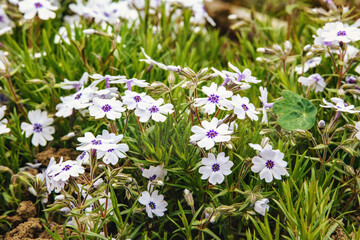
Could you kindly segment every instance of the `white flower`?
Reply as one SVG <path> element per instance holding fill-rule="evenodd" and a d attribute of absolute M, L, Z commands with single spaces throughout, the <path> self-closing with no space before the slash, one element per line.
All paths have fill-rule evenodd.
<path fill-rule="evenodd" d="M 214 83 L 211 83 L 210 87 L 204 86 L 202 87 L 202 91 L 209 97 L 203 98 L 196 98 L 195 101 L 195 106 L 197 107 L 201 106 L 203 108 L 205 113 L 212 114 L 216 111 L 216 106 L 219 108 L 223 110 L 227 110 L 232 107 L 231 101 L 227 100 L 227 98 L 229 98 L 233 95 L 232 91 L 227 91 L 225 87 L 223 86 L 218 87 L 216 83 L 212 82 Z"/>
<path fill-rule="evenodd" d="M 93 99 L 93 105 L 89 107 L 89 113 L 90 115 L 95 117 L 95 119 L 103 118 L 105 116 L 109 119 L 114 120 L 121 117 L 121 113 L 125 111 L 126 109 L 122 107 L 122 102 L 114 98 L 110 99 L 101 99 L 97 97 Z"/>
<path fill-rule="evenodd" d="M 77 177 L 85 172 L 85 168 L 77 161 L 68 160 L 68 161 L 63 162 L 61 161 L 57 166 L 53 173 L 55 173 L 53 176 L 53 180 L 56 181 L 62 181 L 66 182 L 70 177 Z"/>
<path fill-rule="evenodd" d="M 167 171 L 165 170 L 163 170 L 164 165 L 160 165 L 155 167 L 151 165 L 149 169 L 144 169 L 142 175 L 143 176 L 147 178 L 151 181 L 156 180 L 164 180 L 165 176 L 167 175 Z"/>
<path fill-rule="evenodd" d="M 107 151 L 108 150 L 116 147 L 116 145 L 111 143 L 111 141 L 113 140 L 104 138 L 96 137 L 90 132 L 86 132 L 84 135 L 84 137 L 79 137 L 77 140 L 81 143 L 80 146 L 77 147 L 76 150 L 84 151 L 88 151 L 92 149 L 103 151 Z"/>
<path fill-rule="evenodd" d="M 347 43 L 360 40 L 360 31 L 357 27 L 351 26 L 346 25 L 341 22 L 336 22 L 331 25 L 331 29 L 322 33 L 321 37 L 323 37 L 325 42 L 332 42 L 334 41 Z"/>
<path fill-rule="evenodd" d="M 237 80 L 233 81 L 233 82 L 237 84 L 241 84 L 242 80 L 243 81 L 247 83 L 257 83 L 261 82 L 261 80 L 257 80 L 256 77 L 251 76 L 251 71 L 248 69 L 244 69 L 244 71 L 242 72 L 235 66 L 230 63 L 230 62 L 228 64 L 231 69 L 235 71 L 235 73 L 227 71 L 222 71 L 225 73 L 235 78 Z"/>
<path fill-rule="evenodd" d="M 265 147 L 263 147 L 259 144 L 255 144 L 249 143 L 249 146 L 255 150 L 261 152 L 263 150 L 272 150 L 272 146 L 270 144 L 266 143 Z"/>
<path fill-rule="evenodd" d="M 56 107 L 57 111 L 55 115 L 58 117 L 67 117 L 71 115 L 74 109 L 78 110 L 86 108 L 92 105 L 91 101 L 93 97 L 95 91 L 97 91 L 97 88 L 90 85 L 89 87 L 83 88 L 79 90 L 79 91 L 72 95 L 64 97 L 60 97 L 62 103 L 59 103 Z"/>
<path fill-rule="evenodd" d="M 215 144 L 215 142 L 225 142 L 230 141 L 231 137 L 230 135 L 233 131 L 229 131 L 229 126 L 226 124 L 221 124 L 218 126 L 219 121 L 217 118 L 213 118 L 210 122 L 206 121 L 206 120 L 201 123 L 203 127 L 195 126 L 192 127 L 191 130 L 194 134 L 195 135 L 190 136 L 190 141 L 195 142 L 197 142 L 197 144 L 200 148 L 204 148 L 207 150 L 211 149 Z"/>
<path fill-rule="evenodd" d="M 32 141 L 31 141 L 34 146 L 38 146 L 40 144 L 41 146 L 45 146 L 47 141 L 49 141 L 53 140 L 52 134 L 56 133 L 55 132 L 55 128 L 51 126 L 50 126 L 53 122 L 53 118 L 49 118 L 47 117 L 47 113 L 46 111 L 42 112 L 38 109 L 34 111 L 29 111 L 28 116 L 28 118 L 31 124 L 25 122 L 21 123 L 21 128 L 25 133 L 27 138 L 31 136 L 33 133 Z"/>
<path fill-rule="evenodd" d="M 243 97 L 243 99 L 240 95 L 236 94 L 238 95 L 232 96 L 232 103 L 234 107 L 234 112 L 240 120 L 241 119 L 245 119 L 246 115 L 252 120 L 258 121 L 258 116 L 255 114 L 260 114 L 258 113 L 260 112 L 256 111 L 255 106 L 251 103 L 249 103 L 249 99 L 247 97 Z"/>
<path fill-rule="evenodd" d="M 221 152 L 215 158 L 215 155 L 211 153 L 208 154 L 208 158 L 203 158 L 202 161 L 203 166 L 199 168 L 199 173 L 202 174 L 201 179 L 209 179 L 209 182 L 213 185 L 220 184 L 224 181 L 225 177 L 223 176 L 226 176 L 232 173 L 231 168 L 233 166 L 233 162 L 229 161 L 229 157 L 225 157 L 225 153 Z"/>
<path fill-rule="evenodd" d="M 155 65 L 165 70 L 167 70 L 175 72 L 179 72 L 181 71 L 181 67 L 180 66 L 166 65 L 162 63 L 157 62 L 150 57 L 146 54 L 144 49 L 142 47 L 141 50 L 146 58 L 147 59 L 140 59 L 140 61 L 143 61 L 149 64 Z"/>
<path fill-rule="evenodd" d="M 158 194 L 158 190 L 156 190 L 150 194 L 148 191 L 143 191 L 138 201 L 142 204 L 146 206 L 146 211 L 149 217 L 153 219 L 153 214 L 154 214 L 159 217 L 163 216 L 165 211 L 167 210 L 166 207 L 169 204 L 164 200 L 164 196 Z"/>
<path fill-rule="evenodd" d="M 82 164 L 89 164 L 90 155 L 88 151 L 83 151 L 76 159 L 76 161 L 80 162 Z"/>
<path fill-rule="evenodd" d="M 265 216 L 265 212 L 268 212 L 270 208 L 268 204 L 266 203 L 269 203 L 269 200 L 266 198 L 262 199 L 261 199 L 255 202 L 254 206 L 254 210 L 258 213 L 264 216 Z"/>
<path fill-rule="evenodd" d="M 9 18 L 5 12 L 3 8 L 0 8 L 0 36 L 5 33 L 11 31 L 15 24 Z"/>
<path fill-rule="evenodd" d="M 52 19 L 56 17 L 56 15 L 53 11 L 57 10 L 57 7 L 53 6 L 48 0 L 24 0 L 19 2 L 19 11 L 23 13 L 24 13 L 24 19 L 33 19 L 37 13 L 38 14 L 39 18 L 43 20 L 48 20 L 49 18 L 53 18 Z"/>
<path fill-rule="evenodd" d="M 110 133 L 106 130 L 102 130 L 102 135 L 98 135 L 96 139 L 102 140 L 111 144 L 111 146 L 106 150 L 98 150 L 97 153 L 97 159 L 103 158 L 102 159 L 102 161 L 107 164 L 111 164 L 114 165 L 118 163 L 119 158 L 124 158 L 126 157 L 125 152 L 129 151 L 129 148 L 127 144 L 123 143 L 118 143 L 122 140 L 123 136 L 122 134 L 118 135 L 113 134 L 115 133 Z"/>
<path fill-rule="evenodd" d="M 145 87 L 149 86 L 149 83 L 146 82 L 146 80 L 141 80 L 134 78 L 130 78 L 132 79 L 122 79 L 111 81 L 110 80 L 110 84 L 122 83 L 126 85 L 127 89 L 131 91 L 132 87 L 132 86 Z"/>
<path fill-rule="evenodd" d="M 126 108 L 130 110 L 137 109 L 142 109 L 144 110 L 151 107 L 151 103 L 155 100 L 153 98 L 147 95 L 143 92 L 144 93 L 139 93 L 127 90 L 126 89 L 124 97 L 123 95 L 122 97 L 123 103 L 128 107 Z"/>
<path fill-rule="evenodd" d="M 63 189 L 65 185 L 65 181 L 60 181 L 62 180 L 56 181 L 53 178 L 56 173 L 57 173 L 58 165 L 57 165 L 55 160 L 54 157 L 51 157 L 47 168 L 45 171 L 45 179 L 48 192 L 49 193 L 51 193 L 54 189 L 56 193 L 60 192 L 62 188 Z M 60 161 L 61 163 L 62 161 L 62 157 Z"/>
<path fill-rule="evenodd" d="M 266 109 L 271 108 L 273 105 L 273 103 L 268 103 L 267 100 L 268 96 L 268 92 L 266 86 L 265 88 L 261 86 L 259 87 L 261 96 L 259 98 L 262 103 L 263 106 L 262 111 L 263 112 L 262 123 L 268 124 L 267 112 Z"/>
<path fill-rule="evenodd" d="M 322 58 L 320 57 L 314 57 L 305 62 L 303 66 L 302 65 L 298 66 L 295 67 L 295 72 L 300 75 L 301 74 L 305 73 L 311 68 L 313 68 L 317 66 L 321 63 Z"/>
<path fill-rule="evenodd" d="M 151 103 L 146 109 L 142 109 L 138 108 L 135 111 L 135 115 L 139 117 L 139 121 L 142 122 L 147 122 L 151 117 L 154 121 L 159 122 L 163 122 L 167 119 L 165 115 L 170 114 L 174 112 L 172 104 L 168 104 L 162 105 L 165 101 L 161 98 L 157 100 L 152 102 Z"/>
<path fill-rule="evenodd" d="M 287 175 L 288 177 L 288 173 L 285 167 L 287 166 L 287 162 L 283 161 L 282 159 L 284 158 L 284 154 L 279 151 L 280 150 L 263 149 L 259 154 L 260 155 L 256 156 L 252 159 L 252 163 L 254 164 L 251 168 L 252 171 L 256 173 L 260 172 L 260 179 L 264 179 L 264 177 L 267 183 L 271 182 L 274 178 L 280 180 L 282 175 Z"/>
<path fill-rule="evenodd" d="M 355 125 L 355 130 L 356 128 L 357 132 L 355 136 L 359 141 L 360 139 L 360 122 L 357 122 Z"/>
<path fill-rule="evenodd" d="M 67 30 L 65 26 L 61 26 L 63 27 L 60 27 L 58 33 L 55 35 L 54 42 L 56 44 L 62 43 L 64 41 L 66 43 L 70 45 L 71 42 L 70 41 L 69 36 Z M 70 30 L 71 36 L 73 36 L 75 35 L 74 27 L 73 29 L 70 25 L 71 29 L 71 32 Z"/>
<path fill-rule="evenodd" d="M 1 108 L 0 106 L 0 134 L 7 133 L 11 132 L 10 131 L 9 127 L 8 129 L 6 124 L 8 123 L 7 119 L 1 119 L 3 118 L 5 114 L 5 110 L 7 109 L 6 106 L 2 106 Z"/>
<path fill-rule="evenodd" d="M 328 108 L 332 108 L 336 109 L 337 112 L 344 112 L 353 113 L 360 112 L 360 111 L 356 110 L 355 111 L 354 105 L 350 105 L 348 106 L 343 99 L 335 97 L 334 97 L 330 99 L 332 100 L 331 101 L 336 104 L 335 105 L 329 102 L 327 102 L 323 97 L 323 103 L 324 101 L 325 105 L 320 105 L 321 107 Z"/>
<path fill-rule="evenodd" d="M 62 86 L 60 87 L 63 89 L 71 89 L 75 88 L 77 92 L 78 91 L 79 91 L 81 87 L 83 87 L 86 83 L 87 85 L 89 74 L 86 72 L 85 71 L 80 79 L 81 80 L 75 81 L 69 81 L 68 79 L 64 79 L 64 82 L 61 83 Z"/>
<path fill-rule="evenodd" d="M 324 89 L 326 85 L 326 84 L 324 80 L 320 75 L 316 73 L 309 76 L 308 78 L 304 77 L 301 77 L 297 80 L 305 86 L 311 87 L 311 89 L 315 89 L 315 93 L 316 93 L 320 91 L 321 93 Z"/>
<path fill-rule="evenodd" d="M 210 68 L 215 72 L 216 75 L 221 77 L 224 81 L 222 85 L 220 86 L 224 86 L 226 85 L 230 82 L 234 82 L 235 80 L 235 78 L 234 77 L 227 74 L 223 71 L 220 71 L 214 68 L 214 67 Z M 250 85 L 249 86 L 250 88 Z"/>

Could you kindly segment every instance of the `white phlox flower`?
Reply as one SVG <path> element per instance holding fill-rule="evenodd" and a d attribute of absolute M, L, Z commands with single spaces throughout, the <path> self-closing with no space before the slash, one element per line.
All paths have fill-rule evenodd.
<path fill-rule="evenodd" d="M 27 138 L 33 135 L 32 139 L 31 141 L 34 146 L 38 146 L 40 144 L 41 146 L 45 146 L 48 140 L 49 141 L 50 141 L 54 139 L 51 135 L 55 133 L 55 128 L 51 126 L 50 126 L 53 122 L 53 118 L 48 118 L 47 116 L 47 112 L 45 111 L 42 112 L 38 109 L 34 111 L 29 111 L 28 116 L 28 118 L 31 124 L 25 122 L 21 123 L 21 128 L 25 134 Z"/>
<path fill-rule="evenodd" d="M 10 20 L 10 19 L 5 12 L 3 8 L 0 8 L 0 36 L 8 32 L 11 32 L 13 27 L 15 26 L 14 22 Z"/>
<path fill-rule="evenodd" d="M 356 122 L 355 127 L 355 128 L 357 131 L 356 135 L 355 136 L 359 141 L 360 139 L 360 122 Z"/>
<path fill-rule="evenodd" d="M 220 71 L 216 69 L 213 67 L 211 67 L 211 68 L 217 76 L 220 76 L 224 81 L 222 85 L 220 86 L 225 86 L 231 82 L 234 82 L 236 79 L 234 77 L 227 74 L 223 71 Z"/>
<path fill-rule="evenodd" d="M 273 106 L 273 103 L 269 103 L 267 102 L 268 96 L 268 92 L 266 87 L 264 87 L 260 86 L 259 91 L 260 89 L 260 94 L 259 98 L 263 106 L 262 109 L 263 116 L 262 119 L 262 123 L 268 124 L 267 111 L 265 111 Z"/>
<path fill-rule="evenodd" d="M 167 171 L 163 169 L 164 166 L 162 165 L 160 165 L 155 167 L 151 165 L 149 169 L 144 169 L 142 173 L 142 177 L 143 176 L 149 179 L 149 181 L 158 180 L 164 180 L 165 176 L 167 175 Z"/>
<path fill-rule="evenodd" d="M 64 79 L 64 82 L 61 83 L 62 86 L 60 87 L 63 89 L 71 89 L 75 88 L 77 92 L 78 91 L 79 91 L 81 87 L 83 87 L 87 84 L 89 75 L 88 72 L 84 72 L 80 80 L 76 81 L 71 81 L 67 79 Z"/>
<path fill-rule="evenodd" d="M 52 5 L 51 5 L 50 1 L 46 0 L 23 0 L 18 3 L 20 13 L 24 13 L 24 19 L 33 19 L 37 13 L 38 17 L 43 20 L 48 20 L 49 18 L 54 19 L 56 16 L 55 12 L 58 8 Z"/>
<path fill-rule="evenodd" d="M 297 80 L 305 86 L 310 87 L 315 90 L 315 93 L 320 92 L 322 92 L 326 86 L 326 84 L 324 80 L 320 75 L 316 73 L 317 74 L 313 74 L 306 78 L 307 77 L 301 77 Z"/>
<path fill-rule="evenodd" d="M 123 138 L 123 134 L 117 135 L 113 133 L 109 133 L 108 130 L 103 130 L 101 135 L 97 135 L 97 139 L 102 140 L 111 144 L 109 149 L 105 150 L 98 150 L 97 153 L 97 159 L 103 158 L 102 159 L 102 161 L 107 164 L 111 164 L 114 165 L 118 163 L 119 158 L 124 158 L 126 157 L 125 153 L 130 150 L 129 149 L 128 145 L 124 143 L 119 143 Z"/>
<path fill-rule="evenodd" d="M 47 168 L 45 171 L 45 180 L 47 188 L 49 195 L 52 191 L 56 190 L 54 191 L 58 193 L 64 188 L 65 184 L 65 181 L 60 181 L 62 180 L 56 181 L 54 179 L 54 175 L 57 173 L 58 167 L 54 158 L 55 157 L 51 157 Z M 61 163 L 62 161 L 62 157 L 60 161 Z"/>
<path fill-rule="evenodd" d="M 288 173 L 286 169 L 287 164 L 288 163 L 283 160 L 284 156 L 285 155 L 278 150 L 264 149 L 258 154 L 260 155 L 256 156 L 252 159 L 252 163 L 254 164 L 251 168 L 252 171 L 256 173 L 260 172 L 260 179 L 264 179 L 268 183 L 274 180 L 272 179 L 274 178 L 280 180 L 281 180 L 281 176 L 284 175 L 288 176 Z"/>
<path fill-rule="evenodd" d="M 320 57 L 313 57 L 304 63 L 304 65 L 296 66 L 295 68 L 295 72 L 300 75 L 301 74 L 306 73 L 310 68 L 314 68 L 320 64 L 322 60 L 322 58 Z"/>
<path fill-rule="evenodd" d="M 222 71 L 230 76 L 232 76 L 235 80 L 236 81 L 232 81 L 236 84 L 241 84 L 242 82 L 251 83 L 257 83 L 261 82 L 261 80 L 257 80 L 256 77 L 251 76 L 251 71 L 248 69 L 247 68 L 242 72 L 235 66 L 233 65 L 229 62 L 228 64 L 231 69 L 235 71 L 235 74 L 234 72 L 224 71 Z"/>
<path fill-rule="evenodd" d="M 89 113 L 90 115 L 95 117 L 95 119 L 104 118 L 105 115 L 108 119 L 114 120 L 117 119 L 121 117 L 121 113 L 125 111 L 126 110 L 123 106 L 122 102 L 118 100 L 115 99 L 117 98 L 107 99 L 101 99 L 97 97 L 93 99 L 93 103 L 94 104 L 89 107 Z"/>
<path fill-rule="evenodd" d="M 334 41 L 346 43 L 352 42 L 360 40 L 360 29 L 356 27 L 352 26 L 349 26 L 340 22 L 333 22 L 335 23 L 331 24 L 331 29 L 322 33 L 322 38 L 323 36 L 325 42 L 332 42 Z"/>
<path fill-rule="evenodd" d="M 203 127 L 197 126 L 192 126 L 191 131 L 195 134 L 191 136 L 190 137 L 190 141 L 194 142 L 198 143 L 197 144 L 200 148 L 204 148 L 207 150 L 211 149 L 215 144 L 217 142 L 225 142 L 230 141 L 232 132 L 233 131 L 229 131 L 229 126 L 226 124 L 222 124 L 218 125 L 219 121 L 217 118 L 214 118 L 209 122 L 205 120 L 201 123 Z"/>
<path fill-rule="evenodd" d="M 168 204 L 164 199 L 164 196 L 158 194 L 158 190 L 154 190 L 151 194 L 147 191 L 143 191 L 138 201 L 142 204 L 146 206 L 146 211 L 149 217 L 153 219 L 153 214 L 154 214 L 159 217 L 163 216 L 165 211 L 167 210 L 166 208 Z"/>
<path fill-rule="evenodd" d="M 212 114 L 215 112 L 216 108 L 217 107 L 223 110 L 228 110 L 232 108 L 232 103 L 226 98 L 230 98 L 233 94 L 234 93 L 232 91 L 228 91 L 224 86 L 219 86 L 219 88 L 215 82 L 211 83 L 210 87 L 204 86 L 202 87 L 202 91 L 208 96 L 205 98 L 196 98 L 195 101 L 195 106 L 197 107 L 201 106 L 204 110 L 205 113 Z"/>
<path fill-rule="evenodd" d="M 65 182 L 69 180 L 70 177 L 77 177 L 85 172 L 85 168 L 77 161 L 67 160 L 69 161 L 62 162 L 64 161 L 60 161 L 53 173 L 54 173 L 53 178 L 54 181 L 61 181 Z"/>
<path fill-rule="evenodd" d="M 3 118 L 5 114 L 5 110 L 8 108 L 5 106 L 1 106 L 0 109 L 0 134 L 9 133 L 10 131 L 10 130 L 7 126 L 6 124 L 8 123 L 7 119 L 3 119 Z"/>
<path fill-rule="evenodd" d="M 265 212 L 268 212 L 270 208 L 268 204 L 269 202 L 270 201 L 266 198 L 262 198 L 264 199 L 261 199 L 255 202 L 254 206 L 254 210 L 258 213 L 263 216 L 265 216 Z"/>
<path fill-rule="evenodd" d="M 144 49 L 142 47 L 141 50 L 144 55 L 146 59 L 141 59 L 139 60 L 145 62 L 149 64 L 155 65 L 165 70 L 167 70 L 175 72 L 179 72 L 181 71 L 181 67 L 180 66 L 166 65 L 162 63 L 160 63 L 154 60 L 149 56 L 146 54 Z"/>
<path fill-rule="evenodd" d="M 76 159 L 76 161 L 80 162 L 81 164 L 88 165 L 89 163 L 90 155 L 88 151 L 83 151 Z"/>
<path fill-rule="evenodd" d="M 323 103 L 326 105 L 319 105 L 322 107 L 327 108 L 331 108 L 336 109 L 337 112 L 342 112 L 353 113 L 360 112 L 359 110 L 355 110 L 355 109 L 354 105 L 347 105 L 343 99 L 335 97 L 331 98 L 331 100 L 333 103 L 327 102 L 323 97 Z M 333 104 L 334 102 L 336 104 Z"/>
<path fill-rule="evenodd" d="M 132 79 L 122 79 L 116 80 L 109 82 L 112 84 L 118 83 L 122 83 L 126 85 L 127 90 L 131 90 L 133 86 L 144 87 L 150 86 L 148 85 L 150 84 L 145 81 L 147 80 L 141 80 L 134 78 L 130 78 Z"/>
<path fill-rule="evenodd" d="M 226 176 L 232 173 L 231 168 L 233 166 L 233 162 L 229 161 L 229 157 L 225 157 L 225 153 L 221 152 L 215 158 L 215 154 L 209 153 L 207 158 L 203 158 L 202 160 L 202 164 L 203 166 L 199 168 L 199 173 L 202 174 L 201 179 L 208 179 L 211 184 L 213 185 L 220 184 L 224 181 L 225 177 L 223 176 Z"/>
<path fill-rule="evenodd" d="M 84 137 L 80 137 L 77 139 L 80 143 L 80 144 L 76 149 L 76 150 L 83 151 L 90 151 L 91 149 L 95 150 L 106 151 L 110 149 L 112 149 L 116 147 L 116 146 L 117 145 L 112 143 L 112 139 L 102 138 L 99 136 L 95 137 L 91 132 L 86 132 L 84 135 Z"/>
<path fill-rule="evenodd" d="M 126 89 L 124 97 L 123 95 L 122 98 L 124 105 L 126 105 L 126 106 L 128 110 L 139 109 L 146 110 L 146 109 L 151 107 L 151 103 L 156 100 L 151 97 L 147 95 L 146 94 L 145 92 L 141 93 L 134 92 L 132 91 L 127 90 Z"/>
<path fill-rule="evenodd" d="M 252 120 L 258 121 L 258 118 L 257 114 L 260 112 L 256 111 L 255 106 L 251 103 L 249 103 L 249 99 L 246 97 L 242 97 L 238 94 L 233 96 L 232 97 L 232 103 L 234 108 L 234 112 L 240 120 L 241 119 L 245 119 L 246 115 L 247 116 Z"/>
<path fill-rule="evenodd" d="M 144 109 L 140 109 L 140 108 L 135 109 L 135 115 L 139 117 L 139 121 L 142 122 L 147 122 L 151 117 L 154 121 L 159 122 L 164 122 L 166 119 L 166 115 L 170 114 L 174 112 L 173 105 L 171 104 L 164 104 L 163 106 L 164 100 L 161 98 L 152 102 L 151 103 L 148 108 Z"/>

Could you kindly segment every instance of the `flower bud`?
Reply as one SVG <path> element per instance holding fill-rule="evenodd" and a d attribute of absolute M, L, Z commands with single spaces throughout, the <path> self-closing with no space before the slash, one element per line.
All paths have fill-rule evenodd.
<path fill-rule="evenodd" d="M 261 47 L 262 48 L 257 48 L 257 52 L 261 53 L 265 53 L 265 48 Z"/>
<path fill-rule="evenodd" d="M 310 44 L 306 44 L 308 45 L 304 46 L 303 51 L 307 52 L 308 51 L 311 49 L 311 45 Z"/>
<path fill-rule="evenodd" d="M 325 121 L 324 120 L 320 120 L 318 123 L 318 127 L 321 129 L 325 127 L 326 125 Z"/>
<path fill-rule="evenodd" d="M 194 206 L 194 202 L 192 194 L 188 189 L 185 189 L 184 191 L 184 195 L 185 199 L 189 206 Z"/>
<path fill-rule="evenodd" d="M 95 34 L 96 30 L 94 29 L 87 29 L 83 30 L 83 33 L 87 35 L 90 35 Z"/>
<path fill-rule="evenodd" d="M 291 49 L 292 49 L 292 45 L 290 41 L 285 41 L 284 46 L 285 51 L 287 54 L 290 53 Z"/>

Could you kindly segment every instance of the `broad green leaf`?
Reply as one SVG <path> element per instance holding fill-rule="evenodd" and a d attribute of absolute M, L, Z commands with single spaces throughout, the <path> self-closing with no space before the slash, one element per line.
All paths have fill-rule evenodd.
<path fill-rule="evenodd" d="M 275 102 L 273 106 L 273 110 L 276 114 L 280 114 L 277 120 L 278 124 L 283 128 L 287 130 L 301 129 L 304 130 L 310 129 L 315 123 L 315 117 L 317 110 L 315 106 L 312 102 L 307 99 L 303 98 L 295 93 L 287 90 L 283 92 L 284 99 L 276 102 Z"/>

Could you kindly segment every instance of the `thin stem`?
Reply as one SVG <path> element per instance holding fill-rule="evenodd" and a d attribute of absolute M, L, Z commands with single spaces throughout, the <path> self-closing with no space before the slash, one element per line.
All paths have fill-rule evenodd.
<path fill-rule="evenodd" d="M 23 113 L 26 117 L 27 119 L 27 113 L 23 107 L 21 103 L 20 103 L 13 86 L 12 83 L 11 79 L 10 74 L 11 73 L 7 72 L 6 76 L 5 76 L 8 82 L 9 87 L 12 95 L 14 99 L 15 103 Z"/>

